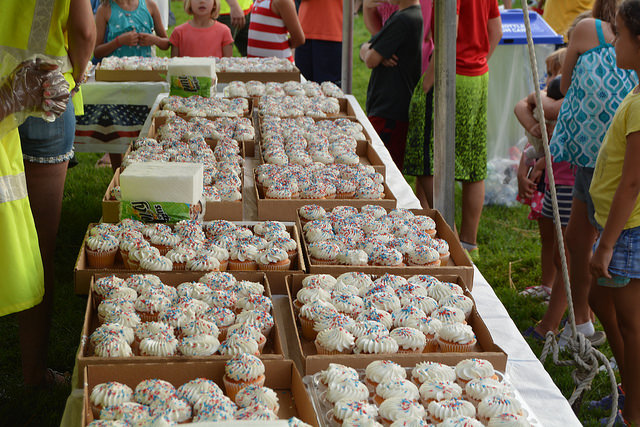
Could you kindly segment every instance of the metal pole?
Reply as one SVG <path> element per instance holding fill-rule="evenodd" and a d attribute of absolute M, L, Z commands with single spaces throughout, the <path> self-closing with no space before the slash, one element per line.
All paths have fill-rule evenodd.
<path fill-rule="evenodd" d="M 454 170 L 455 166 L 455 110 L 456 89 L 455 85 L 456 65 L 456 38 L 457 34 L 456 21 L 456 2 L 451 0 L 435 0 L 435 44 L 434 59 L 435 63 L 434 102 L 434 208 L 440 211 L 447 223 L 453 228 L 455 216 Z"/>
<path fill-rule="evenodd" d="M 352 94 L 352 82 L 353 78 L 352 74 L 353 54 L 353 43 L 354 21 L 353 11 L 354 5 L 353 0 L 343 0 L 343 30 L 342 53 L 342 64 L 341 83 L 343 92 L 347 94 Z"/>

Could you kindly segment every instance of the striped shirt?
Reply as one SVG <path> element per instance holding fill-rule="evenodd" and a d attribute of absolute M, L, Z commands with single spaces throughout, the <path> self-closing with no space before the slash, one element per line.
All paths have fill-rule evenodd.
<path fill-rule="evenodd" d="M 247 54 L 248 57 L 274 57 L 287 58 L 293 62 L 293 58 L 288 39 L 288 31 L 281 17 L 275 14 L 271 9 L 271 0 L 256 0 L 252 9 L 249 28 Z"/>

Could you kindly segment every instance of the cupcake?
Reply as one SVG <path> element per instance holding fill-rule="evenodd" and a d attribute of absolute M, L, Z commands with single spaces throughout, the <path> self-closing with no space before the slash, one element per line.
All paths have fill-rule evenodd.
<path fill-rule="evenodd" d="M 220 271 L 220 261 L 214 256 L 210 254 L 204 252 L 200 252 L 193 257 L 187 260 L 185 266 L 185 270 L 206 272 L 216 271 Z"/>
<path fill-rule="evenodd" d="M 341 425 L 344 427 L 382 427 L 382 424 L 376 421 L 377 418 L 366 415 L 353 414 L 348 416 L 342 421 Z"/>
<path fill-rule="evenodd" d="M 441 306 L 437 309 L 431 313 L 431 317 L 440 321 L 445 325 L 453 323 L 466 323 L 465 318 L 465 314 L 463 310 L 459 308 L 455 307 L 447 306 Z"/>
<path fill-rule="evenodd" d="M 277 414 L 279 410 L 279 401 L 275 391 L 268 387 L 253 385 L 247 385 L 236 394 L 235 401 L 238 406 L 242 408 L 259 405 L 266 407 Z"/>
<path fill-rule="evenodd" d="M 159 294 L 140 295 L 134 304 L 136 312 L 143 322 L 157 321 L 159 314 L 169 308 L 172 302 L 167 298 Z"/>
<path fill-rule="evenodd" d="M 428 411 L 432 422 L 441 423 L 448 418 L 464 416 L 474 418 L 476 413 L 475 407 L 469 402 L 461 399 L 454 398 L 450 399 L 437 401 L 431 401 L 428 405 Z"/>
<path fill-rule="evenodd" d="M 349 330 L 353 335 L 357 339 L 364 336 L 371 335 L 389 335 L 389 331 L 382 323 L 368 320 L 363 321 L 357 321 L 352 325 L 350 326 Z"/>
<path fill-rule="evenodd" d="M 286 251 L 276 247 L 272 247 L 258 253 L 256 257 L 256 261 L 260 270 L 273 271 L 289 270 L 291 265 L 291 261 Z"/>
<path fill-rule="evenodd" d="M 106 298 L 107 295 L 111 290 L 123 287 L 126 287 L 125 281 L 123 279 L 119 278 L 114 275 L 108 276 L 96 279 L 95 280 L 92 285 L 92 290 L 96 299 L 95 304 L 99 304 L 101 300 Z"/>
<path fill-rule="evenodd" d="M 177 234 L 173 233 L 169 232 L 170 233 L 156 233 L 150 237 L 150 244 L 158 249 L 161 255 L 166 255 L 168 251 L 178 244 L 182 238 Z"/>
<path fill-rule="evenodd" d="M 455 371 L 458 381 L 462 386 L 466 386 L 466 383 L 474 379 L 481 378 L 490 378 L 497 379 L 493 365 L 489 361 L 484 359 L 471 358 L 460 361 L 455 367 Z"/>
<path fill-rule="evenodd" d="M 216 353 L 220 345 L 218 340 L 214 335 L 200 334 L 188 336 L 181 339 L 178 345 L 178 349 L 183 356 L 210 356 Z"/>
<path fill-rule="evenodd" d="M 460 386 L 454 382 L 448 381 L 427 381 L 422 384 L 419 390 L 421 403 L 426 407 L 428 407 L 429 403 L 433 401 L 438 401 L 456 398 L 461 398 L 462 390 Z"/>
<path fill-rule="evenodd" d="M 145 405 L 150 405 L 155 400 L 165 400 L 176 394 L 176 388 L 170 383 L 160 379 L 148 379 L 142 381 L 135 387 L 134 396 L 134 400 L 138 403 Z"/>
<path fill-rule="evenodd" d="M 346 379 L 337 383 L 329 383 L 325 396 L 326 400 L 334 404 L 337 402 L 342 400 L 347 401 L 361 401 L 366 400 L 369 396 L 369 390 L 365 384 L 358 380 Z"/>
<path fill-rule="evenodd" d="M 130 425 L 133 423 L 141 422 L 148 419 L 150 416 L 149 408 L 147 406 L 134 402 L 126 402 L 114 405 L 103 408 L 100 413 L 100 419 L 103 420 L 122 421 L 124 425 Z"/>
<path fill-rule="evenodd" d="M 390 425 L 394 422 L 398 420 L 410 417 L 414 417 L 423 418 L 425 414 L 425 409 L 421 404 L 413 400 L 400 397 L 392 397 L 385 400 L 379 405 L 378 411 L 383 423 L 386 425 Z"/>
<path fill-rule="evenodd" d="M 330 300 L 331 296 L 329 292 L 324 289 L 320 287 L 303 287 L 296 293 L 296 298 L 293 302 L 293 304 L 296 314 L 298 314 L 301 307 L 305 304 L 307 304 L 315 300 L 319 300 L 326 301 Z"/>
<path fill-rule="evenodd" d="M 159 400 L 154 400 L 150 405 L 150 412 L 152 416 L 164 415 L 170 422 L 177 423 L 186 423 L 191 421 L 192 417 L 192 410 L 191 405 L 187 401 L 176 396 L 172 396 L 167 399 Z"/>
<path fill-rule="evenodd" d="M 418 401 L 420 395 L 417 386 L 411 381 L 404 379 L 393 379 L 378 384 L 375 389 L 374 401 L 379 405 L 385 400 L 393 397 L 395 398 L 399 397 L 414 401 Z"/>
<path fill-rule="evenodd" d="M 506 387 L 504 383 L 498 381 L 492 378 L 476 378 L 467 382 L 464 389 L 466 398 L 470 401 L 477 407 L 481 400 L 488 397 L 505 393 Z"/>
<path fill-rule="evenodd" d="M 334 363 L 330 363 L 327 369 L 320 371 L 318 375 L 321 383 L 325 386 L 327 386 L 332 383 L 337 383 L 347 379 L 355 380 L 359 380 L 359 375 L 357 371 L 353 368 L 348 367 L 343 365 Z"/>
<path fill-rule="evenodd" d="M 203 395 L 194 405 L 194 416 L 193 421 L 197 423 L 204 422 L 215 422 L 232 421 L 238 408 L 229 398 L 223 395 L 213 395 Z"/>
<path fill-rule="evenodd" d="M 95 268 L 107 268 L 113 266 L 115 259 L 115 255 L 119 248 L 119 241 L 115 236 L 105 233 L 100 233 L 88 237 L 85 243 L 85 252 L 87 257 L 87 261 L 90 267 Z"/>
<path fill-rule="evenodd" d="M 409 265 L 416 266 L 439 266 L 441 262 L 440 260 L 440 256 L 437 251 L 429 246 L 425 245 L 416 245 L 412 252 L 408 253 L 408 261 Z"/>
<path fill-rule="evenodd" d="M 464 314 L 466 319 L 468 319 L 473 309 L 474 305 L 473 299 L 464 295 L 454 294 L 443 298 L 440 302 L 440 306 L 445 306 L 454 307 L 462 310 Z"/>
<path fill-rule="evenodd" d="M 356 416 L 368 417 L 374 420 L 378 413 L 376 405 L 371 404 L 365 400 L 359 401 L 338 400 L 335 404 L 331 412 L 331 414 L 336 422 L 340 425 L 347 418 L 355 415 Z"/>
<path fill-rule="evenodd" d="M 354 336 L 344 328 L 337 326 L 338 327 L 329 328 L 319 332 L 315 340 L 315 344 L 318 354 L 332 355 L 335 354 L 351 354 L 355 341 Z"/>
<path fill-rule="evenodd" d="M 324 218 L 326 211 L 321 207 L 317 205 L 304 205 L 298 210 L 298 214 L 303 225 L 308 222 Z"/>
<path fill-rule="evenodd" d="M 125 384 L 123 384 L 116 382 L 109 382 L 96 385 L 92 390 L 90 396 L 91 407 L 95 418 L 98 418 L 101 410 L 106 407 L 132 401 L 133 394 L 133 390 Z"/>
<path fill-rule="evenodd" d="M 367 308 L 355 319 L 358 321 L 365 321 L 367 320 L 379 322 L 389 330 L 393 328 L 393 322 L 392 315 L 388 312 L 384 310 L 371 307 L 372 308 Z"/>
<path fill-rule="evenodd" d="M 328 302 L 317 300 L 304 305 L 300 308 L 299 317 L 301 328 L 301 334 L 303 338 L 309 341 L 315 340 L 317 333 L 314 328 L 315 322 L 321 317 L 333 313 L 337 314 L 337 311 L 333 305 Z"/>
<path fill-rule="evenodd" d="M 264 374 L 265 370 L 263 363 L 258 357 L 245 353 L 241 353 L 228 360 L 225 365 L 225 374 L 223 378 L 224 386 L 228 397 L 234 400 L 238 392 L 245 387 L 249 385 L 260 386 L 264 385 L 265 378 Z"/>
<path fill-rule="evenodd" d="M 434 238 L 429 242 L 429 246 L 437 251 L 439 255 L 440 259 L 440 265 L 446 266 L 448 264 L 450 256 L 449 246 L 447 242 L 442 239 Z"/>
<path fill-rule="evenodd" d="M 379 383 L 397 379 L 406 379 L 406 371 L 398 364 L 390 360 L 378 360 L 368 364 L 365 370 L 365 382 L 375 389 Z"/>
<path fill-rule="evenodd" d="M 227 336 L 231 336 L 234 334 L 238 334 L 243 335 L 252 339 L 256 341 L 258 345 L 258 350 L 261 354 L 266 344 L 267 338 L 262 333 L 260 329 L 256 324 L 252 323 L 237 323 L 228 327 Z"/>
<path fill-rule="evenodd" d="M 98 357 L 106 358 L 117 357 L 131 357 L 134 355 L 130 345 L 124 338 L 118 337 L 107 337 L 94 344 L 93 354 Z"/>
<path fill-rule="evenodd" d="M 527 419 L 526 415 L 521 415 L 508 413 L 504 413 L 499 415 L 491 417 L 486 427 L 530 427 L 531 425 Z"/>
<path fill-rule="evenodd" d="M 177 354 L 178 340 L 173 335 L 163 334 L 157 334 L 150 337 L 142 339 L 139 345 L 139 351 L 141 356 L 163 356 L 161 357 L 173 356 Z"/>
<path fill-rule="evenodd" d="M 255 246 L 239 244 L 231 248 L 228 263 L 228 270 L 236 271 L 241 270 L 258 270 L 258 265 L 255 258 L 258 256 L 258 250 Z"/>
<path fill-rule="evenodd" d="M 455 417 L 448 418 L 438 425 L 444 427 L 456 427 L 460 426 L 469 427 L 484 427 L 483 423 L 474 418 L 466 416 L 461 416 Z"/>
<path fill-rule="evenodd" d="M 269 241 L 270 247 L 275 247 L 286 251 L 289 258 L 293 263 L 297 257 L 298 253 L 297 248 L 298 250 L 297 244 L 295 240 L 287 236 L 281 236 Z"/>
<path fill-rule="evenodd" d="M 505 413 L 520 415 L 525 415 L 521 403 L 514 398 L 508 395 L 494 395 L 482 399 L 478 405 L 478 409 L 477 411 L 479 420 L 486 425 L 492 417 Z"/>
<path fill-rule="evenodd" d="M 334 290 L 332 293 L 330 301 L 339 313 L 347 315 L 355 319 L 362 311 L 364 306 L 363 300 L 358 296 L 353 294 L 347 293 L 339 293 Z"/>
<path fill-rule="evenodd" d="M 436 336 L 440 348 L 442 352 L 469 352 L 473 350 L 477 341 L 474 333 L 472 329 L 469 325 L 458 323 L 444 324 L 438 332 Z"/>
<path fill-rule="evenodd" d="M 224 396 L 224 394 L 218 385 L 214 381 L 203 378 L 197 378 L 181 385 L 177 390 L 175 394 L 179 397 L 186 400 L 193 405 L 204 396 Z"/>
<path fill-rule="evenodd" d="M 432 425 L 420 417 L 416 416 L 411 416 L 413 417 L 408 417 L 399 419 L 395 421 L 391 424 L 391 427 L 429 427 Z"/>
<path fill-rule="evenodd" d="M 389 335 L 393 339 L 398 343 L 398 352 L 403 353 L 421 353 L 424 351 L 426 344 L 426 339 L 424 334 L 418 329 L 407 327 L 400 327 L 392 330 Z"/>
<path fill-rule="evenodd" d="M 324 241 L 320 241 L 308 244 L 308 250 L 311 264 L 326 265 L 331 265 L 336 264 L 338 255 L 340 252 L 340 248 L 337 243 L 328 240 Z"/>
<path fill-rule="evenodd" d="M 424 311 L 414 306 L 408 305 L 392 312 L 392 315 L 394 327 L 404 327 L 419 328 L 419 326 L 421 319 L 425 319 L 426 315 Z"/>

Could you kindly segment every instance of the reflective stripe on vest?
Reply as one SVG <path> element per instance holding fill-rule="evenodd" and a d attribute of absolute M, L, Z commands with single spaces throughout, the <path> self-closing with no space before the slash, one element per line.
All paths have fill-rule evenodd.
<path fill-rule="evenodd" d="M 0 176 L 0 203 L 10 202 L 23 199 L 27 197 L 27 190 L 25 176 L 24 172 L 17 175 Z"/>

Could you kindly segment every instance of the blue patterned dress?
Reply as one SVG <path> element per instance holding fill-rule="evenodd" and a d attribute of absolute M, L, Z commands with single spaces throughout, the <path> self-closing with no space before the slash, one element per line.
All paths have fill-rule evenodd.
<path fill-rule="evenodd" d="M 593 168 L 604 137 L 617 108 L 626 95 L 637 85 L 638 79 L 634 71 L 617 68 L 614 45 L 605 42 L 601 20 L 595 20 L 596 30 L 600 44 L 580 55 L 574 68 L 571 83 L 560 110 L 557 123 L 550 144 L 550 149 L 555 162 L 566 161 L 580 167 Z"/>
<path fill-rule="evenodd" d="M 111 15 L 108 21 L 107 30 L 106 42 L 110 41 L 122 34 L 132 31 L 151 34 L 154 29 L 154 24 L 153 19 L 147 7 L 145 0 L 138 0 L 138 7 L 132 11 L 128 11 L 121 8 L 115 1 L 111 0 L 110 3 L 111 11 Z M 138 56 L 151 57 L 151 46 L 120 46 L 110 55 L 119 57 L 130 56 Z"/>

